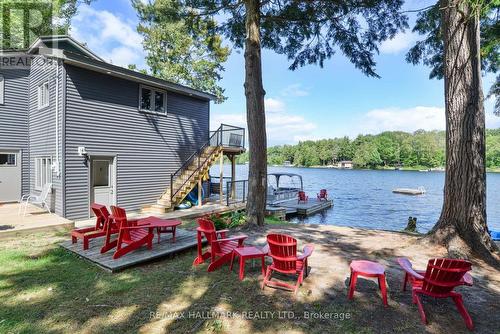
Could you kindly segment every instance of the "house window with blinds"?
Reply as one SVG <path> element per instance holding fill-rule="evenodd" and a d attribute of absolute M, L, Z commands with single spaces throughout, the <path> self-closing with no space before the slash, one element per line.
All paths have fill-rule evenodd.
<path fill-rule="evenodd" d="M 48 183 L 52 183 L 52 171 L 51 166 L 52 162 L 50 157 L 36 157 L 35 160 L 35 189 L 40 190 L 42 189 L 44 185 Z"/>
<path fill-rule="evenodd" d="M 48 81 L 43 83 L 38 86 L 38 109 L 41 109 L 46 107 L 49 106 L 49 85 Z"/>

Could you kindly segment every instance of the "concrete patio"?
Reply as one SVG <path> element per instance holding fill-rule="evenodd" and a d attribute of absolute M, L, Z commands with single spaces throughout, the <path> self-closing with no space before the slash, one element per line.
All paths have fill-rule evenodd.
<path fill-rule="evenodd" d="M 21 207 L 21 211 L 19 215 L 19 211 L 21 204 L 17 203 L 8 203 L 6 204 L 0 204 L 0 239 L 13 237 L 18 235 L 35 232 L 56 231 L 66 231 L 74 227 L 74 222 L 61 217 L 54 214 L 50 214 L 44 210 L 36 206 L 29 204 L 27 209 L 27 213 L 23 217 L 23 211 L 24 207 Z"/>

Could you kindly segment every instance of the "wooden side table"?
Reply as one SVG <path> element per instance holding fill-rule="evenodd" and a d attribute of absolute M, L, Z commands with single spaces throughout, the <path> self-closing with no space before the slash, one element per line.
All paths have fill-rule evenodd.
<path fill-rule="evenodd" d="M 265 275 L 265 269 L 266 271 L 265 262 L 265 255 L 267 254 L 258 248 L 251 246 L 246 247 L 239 247 L 234 249 L 232 253 L 231 260 L 230 271 L 232 271 L 234 259 L 237 255 L 239 258 L 239 280 L 243 280 L 245 272 L 244 273 L 245 267 L 245 260 L 257 258 L 261 258 L 262 268 L 262 275 Z"/>
<path fill-rule="evenodd" d="M 369 277 L 376 277 L 378 280 L 378 284 L 381 291 L 384 306 L 388 307 L 387 297 L 387 293 L 385 273 L 385 267 L 379 263 L 365 260 L 356 260 L 351 262 L 350 267 L 350 272 L 351 270 L 349 289 L 348 298 L 352 299 L 353 297 L 358 276 Z"/>

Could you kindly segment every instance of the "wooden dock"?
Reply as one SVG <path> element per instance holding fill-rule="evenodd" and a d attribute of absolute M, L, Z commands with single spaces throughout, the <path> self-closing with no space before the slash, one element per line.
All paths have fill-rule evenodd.
<path fill-rule="evenodd" d="M 112 257 L 114 251 L 111 250 L 104 254 L 99 253 L 104 242 L 103 237 L 90 240 L 90 246 L 88 250 L 83 250 L 83 246 L 80 239 L 78 243 L 72 244 L 71 239 L 60 244 L 64 248 L 77 254 L 87 260 L 110 272 L 115 272 L 123 270 L 127 268 L 162 258 L 167 257 L 193 247 L 197 246 L 196 232 L 178 228 L 176 232 L 176 242 L 172 244 L 172 238 L 171 234 L 162 234 L 160 244 L 157 243 L 157 237 L 156 232 L 153 241 L 153 246 L 152 250 L 148 250 L 145 246 L 137 250 L 131 252 L 115 260 Z"/>
<path fill-rule="evenodd" d="M 286 210 L 286 214 L 295 214 L 303 216 L 308 216 L 329 208 L 333 207 L 333 200 L 326 200 L 321 201 L 317 199 L 310 199 L 306 202 L 297 203 L 296 199 L 281 202 L 273 208 L 281 208 Z"/>

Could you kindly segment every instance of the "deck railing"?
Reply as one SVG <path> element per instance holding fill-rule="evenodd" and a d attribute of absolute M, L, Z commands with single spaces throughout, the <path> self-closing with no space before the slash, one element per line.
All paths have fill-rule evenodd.
<path fill-rule="evenodd" d="M 245 203 L 247 199 L 248 185 L 248 180 L 238 180 L 234 181 L 228 181 L 226 184 L 226 201 L 227 205 L 238 203 Z"/>
<path fill-rule="evenodd" d="M 245 129 L 238 127 L 225 124 L 221 124 L 219 128 L 215 131 L 210 132 L 209 139 L 188 158 L 179 169 L 170 175 L 170 195 L 171 203 L 176 194 L 190 181 L 191 177 L 201 169 L 207 162 L 219 146 L 228 147 L 244 148 L 245 144 Z M 196 169 L 193 170 L 181 185 L 174 189 L 173 185 L 175 179 L 181 175 L 188 167 L 193 165 L 193 163 L 196 163 Z M 206 158 L 202 159 L 202 153 L 208 146 L 213 148 Z"/>
<path fill-rule="evenodd" d="M 245 148 L 245 129 L 243 128 L 225 124 L 221 124 L 221 126 L 215 131 L 211 132 L 212 141 L 218 145 L 221 145 L 225 147 Z M 212 138 L 215 133 L 216 136 Z M 217 146 L 212 144 L 211 144 L 213 146 Z"/>

